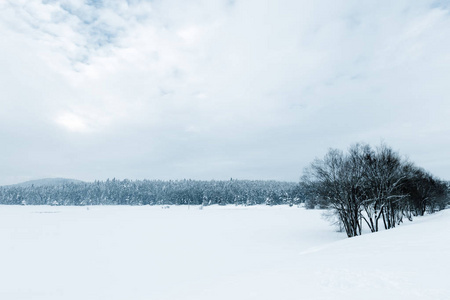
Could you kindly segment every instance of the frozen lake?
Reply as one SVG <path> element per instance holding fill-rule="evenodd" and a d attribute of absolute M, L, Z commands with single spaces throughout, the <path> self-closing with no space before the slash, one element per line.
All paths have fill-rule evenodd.
<path fill-rule="evenodd" d="M 336 232 L 321 216 L 322 211 L 283 206 L 271 207 L 262 206 L 250 207 L 205 207 L 202 211 L 198 207 L 174 206 L 164 210 L 159 206 L 148 207 L 111 206 L 81 207 L 16 206 L 0 206 L 0 299 L 84 299 L 262 299 L 356 299 L 362 296 L 366 299 L 394 298 L 399 299 L 449 299 L 450 293 L 446 275 L 450 266 L 450 215 L 448 211 L 422 218 L 393 230 L 347 239 L 345 234 Z"/>

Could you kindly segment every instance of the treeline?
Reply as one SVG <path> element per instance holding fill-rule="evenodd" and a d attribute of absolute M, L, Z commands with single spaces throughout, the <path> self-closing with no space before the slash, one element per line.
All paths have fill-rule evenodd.
<path fill-rule="evenodd" d="M 0 187 L 0 204 L 20 205 L 190 205 L 211 205 L 215 204 L 224 205 L 228 204 L 245 205 L 265 204 L 269 205 L 286 204 L 299 204 L 303 199 L 299 189 L 299 185 L 295 183 L 271 181 L 232 180 L 226 181 L 196 181 L 192 180 L 166 181 L 147 180 L 139 181 L 109 179 L 105 181 L 96 181 L 92 183 L 69 183 L 61 185 L 37 186 L 30 186 L 26 187 L 14 186 Z"/>
<path fill-rule="evenodd" d="M 373 232 L 378 231 L 381 225 L 387 230 L 401 223 L 405 217 L 411 220 L 413 216 L 423 215 L 427 212 L 432 213 L 445 208 L 449 203 L 449 187 L 448 183 L 438 179 L 426 171 L 405 160 L 396 152 L 386 145 L 382 145 L 374 149 L 370 145 L 362 144 L 356 144 L 346 153 L 336 149 L 330 149 L 323 159 L 317 159 L 306 169 L 302 178 L 301 186 L 306 196 L 305 204 L 307 208 L 321 207 L 330 209 L 337 218 L 339 225 L 343 227 L 349 237 L 360 235 L 364 224 Z"/>

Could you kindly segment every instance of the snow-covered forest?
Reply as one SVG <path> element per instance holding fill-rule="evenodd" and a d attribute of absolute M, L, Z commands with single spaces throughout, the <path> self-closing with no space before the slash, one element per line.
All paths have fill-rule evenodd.
<path fill-rule="evenodd" d="M 186 180 L 172 181 L 144 180 L 138 181 L 109 179 L 105 181 L 96 181 L 92 183 L 78 182 L 69 182 L 64 184 L 26 185 L 5 186 L 0 188 L 0 204 L 18 205 L 210 205 L 214 204 L 225 205 L 229 204 L 246 205 L 265 204 L 269 205 L 286 204 L 296 204 L 304 201 L 298 184 L 287 182 L 238 180 L 220 181 L 204 181 Z"/>

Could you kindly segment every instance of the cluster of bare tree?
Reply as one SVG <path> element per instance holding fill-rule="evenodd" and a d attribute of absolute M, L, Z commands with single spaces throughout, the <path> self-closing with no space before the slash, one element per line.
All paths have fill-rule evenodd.
<path fill-rule="evenodd" d="M 449 202 L 449 187 L 447 183 L 436 178 L 424 170 L 401 158 L 399 154 L 386 145 L 382 145 L 374 149 L 370 146 L 365 144 L 357 144 L 350 147 L 347 153 L 332 148 L 323 159 L 317 159 L 305 170 L 301 184 L 307 197 L 306 207 L 312 208 L 317 206 L 330 209 L 349 237 L 360 235 L 364 223 L 373 232 L 379 231 L 380 225 L 387 229 L 392 228 L 401 223 L 404 217 L 412 220 L 413 216 L 422 215 L 426 212 L 432 213 L 438 210 L 444 209 Z"/>

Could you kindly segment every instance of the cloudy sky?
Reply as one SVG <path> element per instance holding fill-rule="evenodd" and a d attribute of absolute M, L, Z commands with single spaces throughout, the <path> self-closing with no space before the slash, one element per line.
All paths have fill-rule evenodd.
<path fill-rule="evenodd" d="M 269 179 L 298 181 L 304 168 L 316 157 L 322 157 L 330 147 L 345 149 L 354 142 L 366 142 L 375 145 L 384 142 L 437 176 L 450 180 L 450 1 L 396 1 L 204 0 L 107 1 L 83 0 L 2 0 L 0 6 L 0 185 L 47 177 L 64 177 L 88 180 L 112 178 L 146 179 Z"/>

